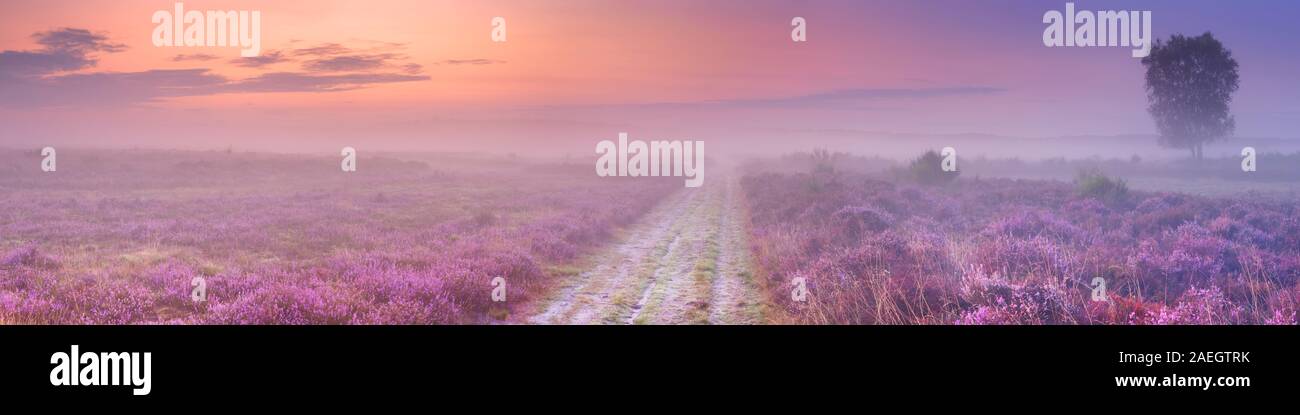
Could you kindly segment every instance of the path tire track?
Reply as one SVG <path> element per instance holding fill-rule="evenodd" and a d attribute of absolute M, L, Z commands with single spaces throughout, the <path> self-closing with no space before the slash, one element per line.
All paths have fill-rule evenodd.
<path fill-rule="evenodd" d="M 534 324 L 756 324 L 763 322 L 761 297 L 753 282 L 744 222 L 745 215 L 738 183 L 724 178 L 699 188 L 686 188 L 668 197 L 627 231 L 624 238 L 596 254 L 587 269 L 561 282 L 546 299 L 539 301 L 523 322 Z"/>

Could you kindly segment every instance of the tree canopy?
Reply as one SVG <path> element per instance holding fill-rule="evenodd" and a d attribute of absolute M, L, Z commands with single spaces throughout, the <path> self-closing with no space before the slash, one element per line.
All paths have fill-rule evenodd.
<path fill-rule="evenodd" d="M 1141 60 L 1146 69 L 1145 81 L 1150 113 L 1155 121 L 1160 137 L 1160 144 L 1172 148 L 1189 149 L 1196 160 L 1202 158 L 1204 144 L 1230 136 L 1235 128 L 1235 121 L 1228 108 L 1233 95 L 1239 87 L 1238 64 L 1231 54 L 1210 32 L 1197 36 L 1174 35 L 1167 41 L 1157 40 L 1148 56 Z"/>

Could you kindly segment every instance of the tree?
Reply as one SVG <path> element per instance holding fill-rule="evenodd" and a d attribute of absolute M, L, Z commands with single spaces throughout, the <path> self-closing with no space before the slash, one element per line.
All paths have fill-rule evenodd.
<path fill-rule="evenodd" d="M 929 185 L 940 185 L 949 183 L 956 179 L 959 175 L 959 171 L 944 171 L 942 167 L 943 156 L 933 150 L 929 150 L 918 158 L 913 160 L 909 166 L 908 171 L 913 179 L 919 183 Z"/>
<path fill-rule="evenodd" d="M 829 150 L 819 148 L 812 151 L 811 156 L 814 172 L 826 174 L 834 173 L 834 163 L 835 155 L 830 154 Z"/>
<path fill-rule="evenodd" d="M 1229 104 L 1239 85 L 1238 64 L 1227 49 L 1208 32 L 1194 38 L 1175 34 L 1166 42 L 1157 40 L 1148 56 L 1141 60 L 1146 69 L 1145 81 L 1150 113 L 1155 121 L 1162 146 L 1191 150 L 1193 159 L 1202 160 L 1204 144 L 1230 136 L 1235 128 L 1235 120 L 1229 112 Z"/>

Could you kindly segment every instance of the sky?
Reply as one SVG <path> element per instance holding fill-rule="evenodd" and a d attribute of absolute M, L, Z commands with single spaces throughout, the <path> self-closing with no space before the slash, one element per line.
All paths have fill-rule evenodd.
<path fill-rule="evenodd" d="M 1016 137 L 1105 136 L 1155 134 L 1146 106 L 1142 64 L 1125 48 L 1048 48 L 1042 44 L 1044 12 L 1064 9 L 1065 1 L 782 1 L 760 0 L 659 1 L 557 0 L 510 1 L 384 0 L 356 1 L 184 1 L 186 10 L 258 10 L 261 15 L 261 54 L 247 59 L 231 47 L 155 47 L 153 12 L 173 9 L 174 1 L 118 0 L 7 0 L 0 4 L 0 147 L 69 146 L 258 150 L 314 153 L 335 152 L 341 146 L 390 151 L 590 152 L 596 142 L 627 131 L 633 139 L 712 140 L 733 148 L 800 148 L 843 137 L 988 135 Z M 1240 62 L 1241 87 L 1232 104 L 1239 137 L 1300 138 L 1300 24 L 1300 1 L 1076 1 L 1078 10 L 1152 10 L 1155 37 L 1212 32 Z M 791 18 L 807 20 L 807 42 L 791 41 Z M 492 19 L 506 19 L 506 42 L 492 42 Z"/>

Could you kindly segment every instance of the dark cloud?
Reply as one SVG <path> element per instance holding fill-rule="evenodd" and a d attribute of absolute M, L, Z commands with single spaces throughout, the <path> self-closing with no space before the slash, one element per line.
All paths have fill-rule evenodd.
<path fill-rule="evenodd" d="M 224 87 L 222 91 L 230 93 L 241 92 L 332 92 L 356 89 L 368 85 L 429 80 L 428 76 L 400 74 L 350 74 L 328 75 L 282 72 L 284 73 L 270 73 L 232 83 Z"/>
<path fill-rule="evenodd" d="M 253 57 L 242 57 L 230 60 L 230 63 L 241 67 L 260 68 L 279 63 L 293 61 L 281 51 L 275 51 L 269 51 Z"/>
<path fill-rule="evenodd" d="M 35 42 L 43 47 L 42 49 L 21 51 L 7 50 L 0 53 L 0 75 L 24 77 L 41 76 L 53 73 L 79 70 L 95 66 L 97 62 L 93 55 L 100 52 L 109 53 L 119 52 L 126 49 L 124 45 L 109 42 L 107 36 L 90 32 L 84 29 L 64 28 L 49 31 L 37 32 L 31 36 Z"/>
<path fill-rule="evenodd" d="M 904 99 L 922 99 L 959 96 L 976 96 L 991 95 L 1006 92 L 1004 88 L 981 86 L 956 86 L 954 87 L 922 88 L 864 88 L 842 89 L 796 96 L 683 102 L 668 102 L 636 104 L 630 106 L 654 108 L 692 108 L 706 106 L 722 106 L 740 108 L 783 108 L 860 110 L 881 108 L 870 106 L 874 103 Z"/>
<path fill-rule="evenodd" d="M 219 57 L 214 55 L 208 54 L 197 53 L 195 54 L 179 54 L 173 57 L 172 61 L 176 62 L 191 61 L 208 61 L 212 60 L 219 59 Z"/>
<path fill-rule="evenodd" d="M 975 95 L 989 95 L 1005 92 L 1004 88 L 999 88 L 979 86 L 960 86 L 956 87 L 930 88 L 875 88 L 843 89 L 791 97 L 727 100 L 711 101 L 706 103 L 739 106 L 772 107 L 806 107 L 841 106 L 855 102 L 896 99 L 917 99 L 956 96 Z"/>
<path fill-rule="evenodd" d="M 369 85 L 429 80 L 428 76 L 388 73 L 326 75 L 288 72 L 270 73 L 242 80 L 231 80 L 204 69 L 187 69 L 183 70 L 153 70 L 140 72 L 72 74 L 25 81 L 0 78 L 0 106 L 22 107 L 75 106 L 95 106 L 118 105 L 153 102 L 163 98 L 245 93 L 298 92 L 334 92 L 358 89 Z"/>
<path fill-rule="evenodd" d="M 338 43 L 326 43 L 311 47 L 277 51 L 257 57 L 232 60 L 231 63 L 246 67 L 262 67 L 277 63 L 295 61 L 294 57 L 304 57 L 301 67 L 307 72 L 326 73 L 359 72 L 370 72 L 386 69 L 397 69 L 409 74 L 417 74 L 424 68 L 417 64 L 402 64 L 408 57 L 402 54 L 389 52 L 375 53 L 382 50 L 400 49 L 404 44 L 390 43 L 381 48 L 353 49 Z"/>
<path fill-rule="evenodd" d="M 337 43 L 328 43 L 317 46 L 308 48 L 295 49 L 293 53 L 296 56 L 330 56 L 351 53 L 352 50 Z"/>
<path fill-rule="evenodd" d="M 442 64 L 453 65 L 479 65 L 502 64 L 507 62 L 501 60 L 485 59 L 450 59 L 439 62 Z"/>
<path fill-rule="evenodd" d="M 404 56 L 393 54 L 375 54 L 373 55 L 354 55 L 338 56 L 307 61 L 303 64 L 303 68 L 309 71 L 318 72 L 339 72 L 368 71 L 388 67 L 390 61 L 404 59 Z"/>
<path fill-rule="evenodd" d="M 127 105 L 152 102 L 167 98 L 224 94 L 273 92 L 330 92 L 351 90 L 378 84 L 429 80 L 420 74 L 422 66 L 411 63 L 400 65 L 392 62 L 406 57 L 393 54 L 335 56 L 308 61 L 303 67 L 315 72 L 276 72 L 240 80 L 232 80 L 206 69 L 159 70 L 121 72 L 65 73 L 95 67 L 94 53 L 112 53 L 124 50 L 124 46 L 109 42 L 106 36 L 81 29 L 61 29 L 36 33 L 32 37 L 43 49 L 22 51 L 0 51 L 0 107 L 27 108 L 58 106 L 94 106 Z M 230 62 L 239 66 L 260 68 L 277 63 L 293 61 L 289 56 L 305 50 L 305 56 L 348 52 L 339 44 L 327 44 L 319 47 L 287 52 L 270 51 L 257 57 L 235 59 Z M 220 58 L 205 54 L 179 54 L 172 61 L 208 61 Z M 373 72 L 380 69 L 400 72 L 387 73 Z"/>
<path fill-rule="evenodd" d="M 33 79 L 0 79 L 0 102 L 7 106 L 28 107 L 67 106 L 100 106 L 129 104 L 153 101 L 160 98 L 210 94 L 219 91 L 223 86 L 228 84 L 228 80 L 205 69 L 187 69 L 183 70 L 152 70 L 140 72 L 71 74 Z"/>
<path fill-rule="evenodd" d="M 114 53 L 126 50 L 126 45 L 109 42 L 107 36 L 93 33 L 85 29 L 66 28 L 34 33 L 31 37 L 48 50 L 72 51 L 85 53 L 98 52 Z"/>
<path fill-rule="evenodd" d="M 676 110 L 706 108 L 774 108 L 797 109 L 861 110 L 878 110 L 895 108 L 878 106 L 881 102 L 894 102 L 907 99 L 923 99 L 962 96 L 980 96 L 1004 93 L 1008 90 L 1004 88 L 981 86 L 955 86 L 938 88 L 867 88 L 841 89 L 803 95 L 781 97 L 695 101 L 638 103 L 619 105 L 623 107 Z M 611 105 L 541 105 L 533 108 L 545 110 L 550 109 L 575 109 L 594 108 L 607 109 Z"/>
<path fill-rule="evenodd" d="M 57 72 L 78 70 L 95 65 L 95 60 L 87 58 L 83 55 L 60 52 L 36 51 L 2 51 L 0 55 L 0 74 L 14 76 L 37 76 Z"/>

